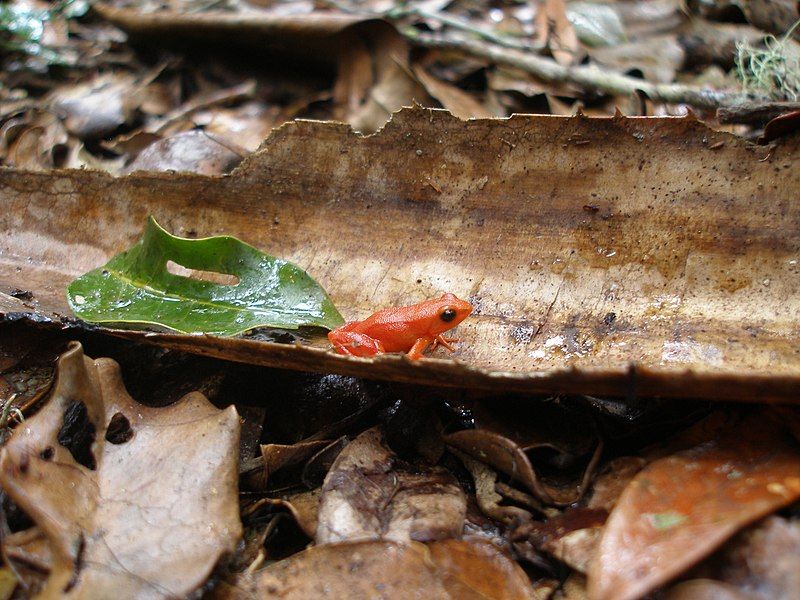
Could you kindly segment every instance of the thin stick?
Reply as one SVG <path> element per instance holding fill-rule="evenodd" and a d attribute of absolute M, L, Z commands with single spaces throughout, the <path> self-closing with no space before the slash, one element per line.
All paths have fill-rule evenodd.
<path fill-rule="evenodd" d="M 575 84 L 587 90 L 595 90 L 614 95 L 626 96 L 641 92 L 654 101 L 677 104 L 681 103 L 704 109 L 713 109 L 737 105 L 743 102 L 768 102 L 767 96 L 737 92 L 728 92 L 679 84 L 657 84 L 609 71 L 593 65 L 585 66 L 563 66 L 551 59 L 533 54 L 451 34 L 432 34 L 420 32 L 412 28 L 406 28 L 401 32 L 415 43 L 423 47 L 456 50 L 496 63 L 519 68 L 546 82 Z"/>

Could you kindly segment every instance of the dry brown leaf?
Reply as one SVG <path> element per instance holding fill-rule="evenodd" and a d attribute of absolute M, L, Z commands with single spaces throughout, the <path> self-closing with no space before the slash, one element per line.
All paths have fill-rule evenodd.
<path fill-rule="evenodd" d="M 675 35 L 670 35 L 650 38 L 642 41 L 601 48 L 592 49 L 592 59 L 601 65 L 622 72 L 640 70 L 647 81 L 663 83 L 670 83 L 675 80 L 676 72 L 683 66 L 685 59 L 685 52 Z"/>
<path fill-rule="evenodd" d="M 791 28 L 800 18 L 800 8 L 797 2 L 792 0 L 740 0 L 738 3 L 749 22 L 760 28 L 778 35 L 782 35 L 788 32 Z"/>
<path fill-rule="evenodd" d="M 536 35 L 540 43 L 547 44 L 553 56 L 557 62 L 563 65 L 569 65 L 575 63 L 579 57 L 580 45 L 572 24 L 567 17 L 565 0 L 541 0 L 535 19 L 535 25 Z"/>
<path fill-rule="evenodd" d="M 653 462 L 640 472 L 622 494 L 605 527 L 598 555 L 589 572 L 589 590 L 595 600 L 630 600 L 641 597 L 678 575 L 712 552 L 744 526 L 800 498 L 800 452 L 783 428 L 767 419 L 756 416 L 730 424 L 705 443 Z"/>
<path fill-rule="evenodd" d="M 112 133 L 131 119 L 137 100 L 137 79 L 133 75 L 121 73 L 110 73 L 86 83 L 65 86 L 54 91 L 51 95 L 49 101 L 51 108 L 55 113 L 63 116 L 65 125 L 68 131 L 82 140 L 104 137 Z"/>
<path fill-rule="evenodd" d="M 200 130 L 194 130 L 176 134 L 153 143 L 140 152 L 134 161 L 124 170 L 128 173 L 138 171 L 164 171 L 191 172 L 207 175 L 219 175 L 229 172 L 238 165 L 247 153 L 244 149 L 218 140 L 212 135 Z"/>
<path fill-rule="evenodd" d="M 32 292 L 40 312 L 34 318 L 63 326 L 53 314 L 70 315 L 63 289 L 78 274 L 97 267 L 135 243 L 150 213 L 178 235 L 232 235 L 305 268 L 326 290 L 346 319 L 362 319 L 380 308 L 416 302 L 448 291 L 470 300 L 476 310 L 455 332 L 460 341 L 452 357 L 442 350 L 413 363 L 396 354 L 358 360 L 333 354 L 325 337 L 300 345 L 238 339 L 118 331 L 114 334 L 228 360 L 369 378 L 488 389 L 699 398 L 799 401 L 800 361 L 795 341 L 800 321 L 800 203 L 800 171 L 791 168 L 800 153 L 798 137 L 781 138 L 771 150 L 710 129 L 693 119 L 518 117 L 465 123 L 438 109 L 403 110 L 376 136 L 357 136 L 345 125 L 302 121 L 277 128 L 263 147 L 226 178 L 141 173 L 122 178 L 82 171 L 35 174 L 12 170 L 0 171 L 0 290 L 21 287 Z M 23 302 L 0 295 L 2 313 L 31 314 Z"/>
<path fill-rule="evenodd" d="M 292 445 L 276 444 L 269 444 L 260 446 L 261 451 L 264 462 L 264 468 L 268 476 L 281 468 L 297 464 L 306 460 L 318 451 L 327 446 L 331 442 L 328 440 L 314 440 L 316 441 L 300 442 Z"/>
<path fill-rule="evenodd" d="M 2 543 L 3 558 L 6 564 L 12 568 L 23 589 L 28 597 L 35 597 L 45 585 L 48 575 L 52 568 L 52 558 L 49 542 L 40 528 L 35 526 L 24 530 L 5 535 Z"/>
<path fill-rule="evenodd" d="M 586 576 L 580 573 L 573 572 L 563 583 L 558 591 L 553 595 L 553 600 L 591 600 L 587 590 L 587 585 Z"/>
<path fill-rule="evenodd" d="M 40 598 L 138 597 L 157 598 L 185 596 L 203 584 L 222 554 L 232 551 L 241 534 L 237 498 L 237 455 L 239 423 L 234 407 L 220 412 L 198 393 L 189 394 L 170 407 L 154 409 L 137 404 L 125 391 L 116 362 L 109 359 L 92 360 L 84 356 L 80 345 L 75 342 L 59 361 L 57 383 L 48 404 L 14 433 L 0 455 L 0 485 L 46 534 L 52 556 L 52 570 Z"/>
<path fill-rule="evenodd" d="M 229 145 L 235 145 L 241 147 L 249 152 L 255 151 L 269 135 L 272 128 L 278 124 L 278 108 L 265 106 L 259 102 L 251 102 L 237 108 L 225 109 L 216 109 L 195 114 L 193 121 L 197 124 L 202 126 L 205 131 Z"/>
<path fill-rule="evenodd" d="M 626 33 L 631 40 L 644 39 L 657 34 L 671 32 L 678 28 L 686 21 L 687 17 L 682 0 L 627 0 L 614 2 L 614 8 L 622 20 Z"/>
<path fill-rule="evenodd" d="M 484 463 L 469 457 L 464 453 L 453 450 L 472 476 L 475 487 L 475 498 L 478 506 L 485 515 L 501 523 L 508 525 L 531 520 L 530 512 L 515 506 L 504 506 L 500 504 L 504 498 L 496 490 L 495 485 L 497 481 L 497 473 Z"/>
<path fill-rule="evenodd" d="M 772 516 L 738 535 L 719 553 L 711 559 L 712 566 L 700 569 L 703 574 L 731 585 L 747 597 L 768 600 L 774 598 L 800 598 L 800 522 L 796 519 L 791 521 L 782 517 Z"/>
<path fill-rule="evenodd" d="M 752 596 L 742 593 L 734 586 L 723 582 L 707 579 L 692 579 L 678 584 L 669 589 L 664 595 L 664 600 L 753 600 Z"/>
<path fill-rule="evenodd" d="M 615 506 L 619 497 L 637 473 L 647 464 L 646 460 L 640 457 L 626 456 L 616 458 L 607 463 L 592 483 L 591 496 L 586 504 L 587 508 L 597 508 L 609 511 Z"/>
<path fill-rule="evenodd" d="M 316 533 L 318 525 L 318 517 L 320 501 L 322 492 L 321 487 L 317 489 L 290 495 L 285 498 L 284 503 L 289 509 L 298 525 L 305 534 L 312 540 Z"/>
<path fill-rule="evenodd" d="M 403 545 L 391 542 L 364 542 L 316 546 L 253 574 L 239 576 L 235 587 L 219 590 L 215 596 L 218 600 L 246 598 L 280 598 L 284 600 L 315 598 L 370 598 L 376 596 L 401 600 L 424 597 L 445 600 L 513 600 L 534 598 L 528 578 L 516 563 L 489 543 L 443 540 L 426 545 L 416 542 Z"/>
<path fill-rule="evenodd" d="M 60 166 L 56 160 L 64 149 L 69 149 L 70 140 L 62 121 L 54 113 L 37 109 L 32 109 L 21 113 L 7 120 L 0 129 L 0 156 L 4 156 L 4 165 L 31 170 L 45 170 Z"/>
<path fill-rule="evenodd" d="M 602 445 L 596 445 L 593 459 L 586 465 L 579 481 L 563 482 L 544 481 L 533 466 L 531 460 L 520 445 L 508 437 L 488 430 L 480 429 L 458 431 L 450 434 L 445 439 L 448 445 L 452 446 L 476 459 L 483 461 L 521 483 L 540 500 L 547 504 L 568 505 L 578 501 L 585 491 L 589 476 L 593 470 Z"/>
<path fill-rule="evenodd" d="M 453 85 L 440 80 L 426 72 L 421 65 L 417 64 L 412 67 L 414 75 L 424 87 L 430 96 L 437 100 L 454 115 L 465 120 L 471 118 L 489 118 L 493 116 L 482 104 L 468 93 Z"/>
<path fill-rule="evenodd" d="M 364 540 L 421 541 L 461 537 L 466 511 L 466 495 L 448 471 L 438 468 L 406 470 L 401 468 L 391 450 L 386 446 L 380 429 L 374 428 L 363 433 L 342 450 L 327 475 L 322 490 L 315 541 L 319 544 Z"/>
<path fill-rule="evenodd" d="M 385 26 L 372 32 L 370 54 L 374 80 L 361 103 L 348 111 L 346 119 L 357 132 L 372 133 L 384 126 L 393 113 L 404 107 L 415 104 L 432 105 L 425 89 L 415 78 L 409 67 L 408 60 L 409 49 L 408 42 L 392 28 Z M 347 67 L 363 72 L 366 68 L 363 52 L 358 51 L 351 54 L 352 60 Z M 363 93 L 363 85 L 366 80 L 366 74 L 355 76 L 357 83 L 344 86 L 352 90 L 348 95 L 355 98 L 358 92 Z"/>
<path fill-rule="evenodd" d="M 346 120 L 350 114 L 354 113 L 365 100 L 369 91 L 373 84 L 373 61 L 367 41 L 353 30 L 346 32 L 339 58 L 337 78 L 333 88 L 334 116 L 340 120 Z"/>
<path fill-rule="evenodd" d="M 601 509 L 569 508 L 563 513 L 556 515 L 541 523 L 530 523 L 516 533 L 514 537 L 521 537 L 523 532 L 533 546 L 548 553 L 577 571 L 585 574 L 591 561 L 594 557 L 599 543 L 602 529 L 608 515 L 607 511 Z"/>

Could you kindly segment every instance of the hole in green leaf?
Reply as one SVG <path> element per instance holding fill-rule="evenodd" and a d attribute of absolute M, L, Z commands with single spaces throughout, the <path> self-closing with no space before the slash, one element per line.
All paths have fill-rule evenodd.
<path fill-rule="evenodd" d="M 196 280 L 204 281 L 221 285 L 237 286 L 241 280 L 237 276 L 230 274 L 212 271 L 189 269 L 169 259 L 166 265 L 166 269 L 170 274 Z"/>

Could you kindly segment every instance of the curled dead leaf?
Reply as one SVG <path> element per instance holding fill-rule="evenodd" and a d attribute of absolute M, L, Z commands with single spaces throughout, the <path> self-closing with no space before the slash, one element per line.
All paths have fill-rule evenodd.
<path fill-rule="evenodd" d="M 476 459 L 483 461 L 521 483 L 540 500 L 545 503 L 565 506 L 577 501 L 586 490 L 589 479 L 593 473 L 603 445 L 598 443 L 595 448 L 592 457 L 586 465 L 578 481 L 560 482 L 543 480 L 534 467 L 530 459 L 521 446 L 508 437 L 487 430 L 475 429 L 458 431 L 448 435 L 445 439 L 448 444 Z"/>
<path fill-rule="evenodd" d="M 201 586 L 222 554 L 232 551 L 241 533 L 236 495 L 239 420 L 233 407 L 220 412 L 198 393 L 189 394 L 170 407 L 154 409 L 137 404 L 125 391 L 116 362 L 109 359 L 92 360 L 84 356 L 80 345 L 76 343 L 59 360 L 56 385 L 47 404 L 14 433 L 0 455 L 0 486 L 30 516 L 47 538 L 52 558 L 51 573 L 39 598 L 135 596 L 153 598 L 182 597 Z"/>

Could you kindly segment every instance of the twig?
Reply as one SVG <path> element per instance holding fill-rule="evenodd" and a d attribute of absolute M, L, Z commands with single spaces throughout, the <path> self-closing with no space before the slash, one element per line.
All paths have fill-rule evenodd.
<path fill-rule="evenodd" d="M 720 107 L 717 111 L 717 120 L 721 123 L 732 123 L 754 125 L 762 125 L 776 117 L 786 113 L 800 110 L 800 102 L 774 102 L 758 103 L 748 102 L 733 106 Z"/>
<path fill-rule="evenodd" d="M 388 12 L 384 15 L 388 20 L 397 21 L 408 16 L 415 16 L 427 20 L 435 21 L 451 28 L 472 34 L 487 41 L 503 47 L 527 51 L 537 52 L 542 49 L 542 45 L 536 45 L 498 33 L 493 30 L 474 25 L 460 18 L 441 12 L 432 12 L 419 7 L 399 8 Z"/>
<path fill-rule="evenodd" d="M 641 91 L 652 100 L 668 103 L 681 103 L 704 109 L 713 109 L 737 105 L 747 101 L 756 102 L 765 102 L 769 99 L 765 95 L 746 94 L 742 92 L 727 92 L 679 84 L 656 84 L 603 69 L 594 65 L 584 66 L 563 66 L 551 59 L 533 54 L 451 34 L 434 34 L 424 33 L 412 28 L 406 28 L 402 32 L 416 44 L 430 48 L 456 50 L 497 63 L 519 68 L 546 82 L 553 83 L 571 83 L 588 90 L 595 90 L 615 95 L 631 95 Z"/>

